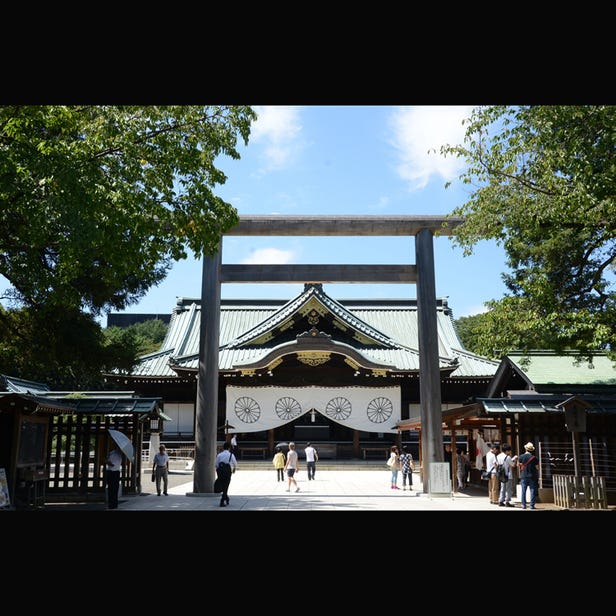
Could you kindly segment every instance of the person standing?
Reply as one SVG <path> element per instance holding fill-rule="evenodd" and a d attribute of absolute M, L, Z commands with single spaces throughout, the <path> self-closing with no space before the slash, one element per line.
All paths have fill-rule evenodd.
<path fill-rule="evenodd" d="M 526 509 L 527 505 L 527 501 L 526 497 L 527 491 L 527 487 L 530 491 L 530 509 L 535 510 L 538 494 L 539 462 L 534 453 L 535 448 L 532 442 L 528 442 L 524 447 L 526 451 L 518 457 L 518 464 L 520 469 L 521 499 L 522 509 Z"/>
<path fill-rule="evenodd" d="M 498 463 L 503 465 L 505 481 L 500 480 L 499 506 L 514 507 L 511 503 L 513 488 L 513 469 L 516 464 L 517 456 L 511 457 L 511 446 L 507 444 L 504 444 L 502 453 L 497 458 Z"/>
<path fill-rule="evenodd" d="M 456 450 L 456 473 L 457 477 L 458 491 L 463 490 L 466 486 L 467 469 L 466 466 L 466 459 L 462 448 L 458 447 Z"/>
<path fill-rule="evenodd" d="M 318 460 L 318 455 L 316 450 L 309 441 L 304 451 L 306 459 L 306 468 L 307 472 L 308 480 L 314 480 L 315 478 L 316 463 Z"/>
<path fill-rule="evenodd" d="M 120 477 L 122 462 L 120 453 L 115 448 L 108 453 L 106 461 L 107 504 L 107 509 L 118 509 L 118 498 L 120 483 Z"/>
<path fill-rule="evenodd" d="M 408 479 L 409 490 L 412 490 L 412 475 L 414 468 L 414 463 L 412 455 L 408 450 L 406 446 L 402 446 L 402 451 L 400 455 L 400 461 L 402 476 L 403 490 L 406 490 L 406 484 Z"/>
<path fill-rule="evenodd" d="M 499 482 L 496 474 L 497 466 L 497 457 L 500 452 L 500 446 L 496 444 L 492 444 L 491 449 L 486 455 L 486 470 L 490 472 L 489 483 L 488 487 L 490 503 L 493 504 L 498 504 L 500 488 L 500 482 Z"/>
<path fill-rule="evenodd" d="M 390 457 L 388 461 L 388 466 L 390 466 L 391 472 L 391 489 L 399 489 L 397 483 L 398 473 L 400 469 L 400 458 L 398 449 L 396 445 L 392 445 L 390 451 Z"/>
<path fill-rule="evenodd" d="M 300 489 L 294 476 L 299 470 L 298 462 L 299 458 L 297 451 L 295 449 L 295 442 L 289 442 L 289 449 L 285 465 L 285 469 L 288 479 L 288 487 L 285 491 L 289 492 L 293 484 L 295 487 L 295 492 L 299 492 Z"/>
<path fill-rule="evenodd" d="M 448 463 L 450 472 L 450 478 L 452 475 L 452 447 L 450 443 L 444 445 L 444 461 Z"/>
<path fill-rule="evenodd" d="M 462 456 L 464 460 L 464 488 L 468 487 L 470 480 L 471 464 L 469 456 L 467 450 L 462 449 Z"/>
<path fill-rule="evenodd" d="M 236 434 L 232 434 L 231 437 L 230 442 L 231 446 L 231 450 L 237 461 L 239 452 L 238 451 L 238 443 L 237 439 Z"/>
<path fill-rule="evenodd" d="M 220 508 L 230 504 L 230 500 L 228 494 L 228 490 L 231 479 L 231 475 L 237 470 L 237 461 L 231 450 L 231 444 L 228 442 L 224 442 L 222 451 L 218 453 L 215 460 L 215 464 L 217 476 L 217 491 L 221 492 Z"/>
<path fill-rule="evenodd" d="M 167 453 L 165 445 L 161 444 L 159 448 L 159 452 L 154 456 L 153 466 L 153 470 L 155 473 L 155 478 L 157 494 L 159 497 L 161 494 L 161 479 L 163 484 L 163 491 L 164 495 L 168 495 L 168 482 L 169 460 L 169 456 Z"/>
<path fill-rule="evenodd" d="M 276 447 L 275 454 L 273 458 L 273 464 L 277 474 L 277 481 L 284 481 L 284 471 L 286 459 L 281 447 Z"/>

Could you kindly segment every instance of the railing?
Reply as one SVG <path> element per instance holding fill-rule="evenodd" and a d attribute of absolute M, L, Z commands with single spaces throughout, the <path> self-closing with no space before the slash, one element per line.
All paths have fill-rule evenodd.
<path fill-rule="evenodd" d="M 165 445 L 170 461 L 185 461 L 194 459 L 195 451 L 194 441 L 168 441 L 164 440 L 160 443 Z M 142 461 L 149 462 L 150 460 L 150 443 L 147 441 L 143 443 L 141 454 Z"/>
<path fill-rule="evenodd" d="M 555 487 L 555 476 L 577 476 L 580 481 L 584 478 L 603 478 L 606 490 L 616 490 L 616 464 L 609 451 L 607 442 L 597 439 L 582 437 L 576 445 L 577 455 L 577 465 L 573 444 L 564 442 L 540 442 L 536 453 L 539 453 L 541 475 L 540 480 L 540 487 L 545 488 Z"/>

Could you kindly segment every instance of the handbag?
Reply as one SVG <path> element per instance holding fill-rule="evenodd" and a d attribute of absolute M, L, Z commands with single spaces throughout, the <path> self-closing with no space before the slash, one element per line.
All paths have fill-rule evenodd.
<path fill-rule="evenodd" d="M 152 482 L 155 482 L 156 478 L 156 475 L 155 470 L 152 470 L 151 479 Z"/>
<path fill-rule="evenodd" d="M 481 474 L 481 479 L 484 480 L 489 480 L 491 475 L 491 471 L 489 470 L 483 470 Z"/>
<path fill-rule="evenodd" d="M 392 453 L 387 461 L 387 466 L 389 467 L 393 467 L 395 463 L 395 457 Z"/>
<path fill-rule="evenodd" d="M 228 462 L 220 462 L 217 469 L 217 476 L 226 478 L 230 477 L 234 470 L 231 465 L 231 461 L 232 455 L 229 451 L 229 458 Z"/>

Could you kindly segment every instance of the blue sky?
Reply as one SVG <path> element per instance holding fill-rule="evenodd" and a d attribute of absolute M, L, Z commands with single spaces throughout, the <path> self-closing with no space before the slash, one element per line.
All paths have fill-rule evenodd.
<path fill-rule="evenodd" d="M 462 169 L 458 160 L 428 152 L 445 144 L 461 143 L 463 138 L 462 119 L 470 114 L 471 107 L 449 106 L 390 107 L 386 106 L 275 106 L 255 108 L 259 117 L 253 125 L 248 146 L 240 146 L 241 160 L 222 158 L 216 162 L 229 178 L 216 193 L 237 208 L 239 214 L 323 215 L 436 215 L 449 213 L 468 198 L 468 189 L 457 180 Z M 373 264 L 415 264 L 414 237 L 223 237 L 222 263 Z M 504 251 L 493 242 L 483 242 L 477 245 L 473 255 L 466 257 L 445 237 L 434 237 L 436 297 L 447 297 L 455 318 L 484 312 L 484 301 L 501 298 L 505 291 L 500 275 L 506 270 Z M 143 300 L 124 312 L 166 314 L 171 313 L 178 297 L 192 298 L 201 296 L 201 261 L 190 259 L 175 264 L 165 281 L 151 290 Z M 416 285 L 324 284 L 325 291 L 336 299 L 416 297 Z M 291 299 L 303 289 L 302 284 L 223 284 L 221 298 L 264 298 Z M 446 181 L 453 181 L 446 190 Z"/>

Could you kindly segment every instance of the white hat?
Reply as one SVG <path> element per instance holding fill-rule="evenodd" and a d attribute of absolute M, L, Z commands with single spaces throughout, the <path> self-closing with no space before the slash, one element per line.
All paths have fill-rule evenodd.
<path fill-rule="evenodd" d="M 525 450 L 530 451 L 534 451 L 535 449 L 535 448 L 532 442 L 529 442 L 524 446 Z"/>

